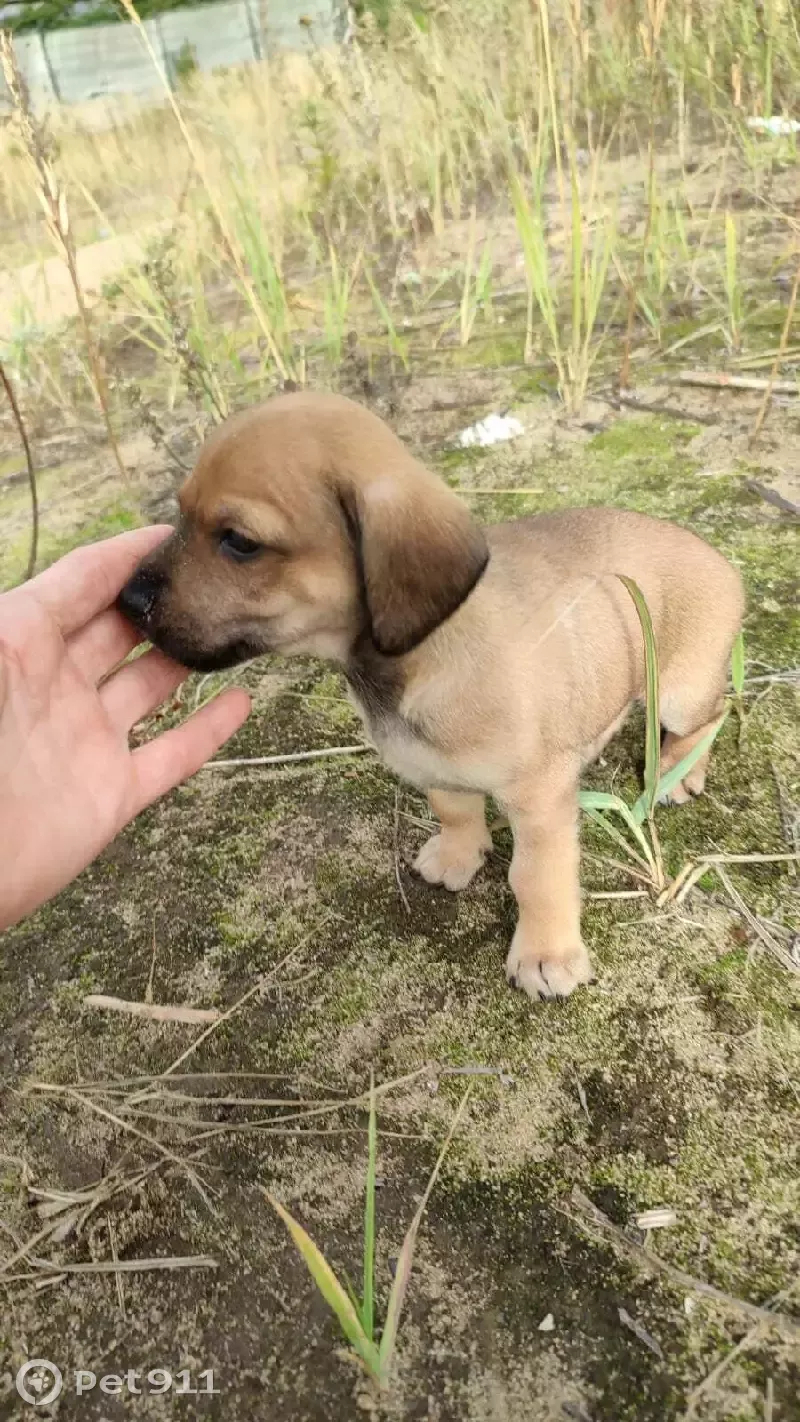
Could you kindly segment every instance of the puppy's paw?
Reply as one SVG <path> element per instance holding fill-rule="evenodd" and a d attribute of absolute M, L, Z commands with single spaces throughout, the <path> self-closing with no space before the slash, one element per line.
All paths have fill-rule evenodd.
<path fill-rule="evenodd" d="M 658 797 L 658 804 L 666 806 L 679 806 L 689 802 L 692 797 L 682 782 L 678 782 L 670 791 Z"/>
<path fill-rule="evenodd" d="M 518 931 L 513 940 L 506 964 L 506 974 L 510 984 L 524 991 L 533 999 L 567 998 L 578 986 L 592 982 L 593 976 L 589 956 L 581 940 L 563 949 L 543 946 L 538 949 L 528 941 L 521 939 Z"/>
<path fill-rule="evenodd" d="M 677 806 L 682 805 L 703 794 L 706 780 L 706 770 L 704 766 L 695 766 L 687 774 L 682 781 L 678 782 L 667 794 L 659 797 L 658 803 Z"/>
<path fill-rule="evenodd" d="M 415 870 L 430 884 L 443 884 L 448 890 L 457 891 L 466 887 L 483 864 L 492 841 L 482 843 L 442 833 L 434 836 L 426 843 L 418 855 L 414 865 Z"/>

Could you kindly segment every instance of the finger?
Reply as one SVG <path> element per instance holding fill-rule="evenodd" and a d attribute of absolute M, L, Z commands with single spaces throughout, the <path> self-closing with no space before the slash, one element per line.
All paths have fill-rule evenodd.
<path fill-rule="evenodd" d="M 118 728 L 127 731 L 138 721 L 156 709 L 188 676 L 188 670 L 167 657 L 160 650 L 152 649 L 123 667 L 101 686 L 99 694 L 107 715 Z"/>
<path fill-rule="evenodd" d="M 91 618 L 111 607 L 121 589 L 140 561 L 173 531 L 168 525 L 158 525 L 124 533 L 107 540 L 76 549 L 24 586 L 25 595 L 33 594 L 58 623 L 63 634 L 67 636 L 87 624 Z"/>
<path fill-rule="evenodd" d="M 203 707 L 180 726 L 166 732 L 132 754 L 136 780 L 136 802 L 131 812 L 135 814 L 196 772 L 243 724 L 251 710 L 251 700 L 247 693 L 237 687 L 224 692 Z"/>
<path fill-rule="evenodd" d="M 115 609 L 110 609 L 95 618 L 68 639 L 67 648 L 73 662 L 89 682 L 96 683 L 128 655 L 143 639 L 142 634 Z"/>

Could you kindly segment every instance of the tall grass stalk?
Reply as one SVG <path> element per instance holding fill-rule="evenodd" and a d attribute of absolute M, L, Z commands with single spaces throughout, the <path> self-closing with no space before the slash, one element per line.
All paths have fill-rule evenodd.
<path fill-rule="evenodd" d="M 131 0 L 120 0 L 121 4 L 136 28 L 170 105 L 194 167 L 206 193 L 207 199 L 238 281 L 254 315 L 278 374 L 285 380 L 290 374 L 285 364 L 267 312 L 260 301 L 226 215 L 210 181 L 206 165 L 200 149 L 193 138 L 161 62 L 153 49 L 149 36 Z"/>
<path fill-rule="evenodd" d="M 476 231 L 477 211 L 474 204 L 471 213 L 462 279 L 462 287 L 457 316 L 445 322 L 437 338 L 437 343 L 457 322 L 459 335 L 459 343 L 462 348 L 468 345 L 473 333 L 478 314 L 481 309 L 490 317 L 493 267 L 491 243 L 486 238 L 476 269 Z"/>
<path fill-rule="evenodd" d="M 577 414 L 585 402 L 590 375 L 600 347 L 596 339 L 600 307 L 606 288 L 609 267 L 616 235 L 616 215 L 597 211 L 595 194 L 600 150 L 594 153 L 588 181 L 588 199 L 584 204 L 574 135 L 567 133 L 568 174 L 570 185 L 570 204 L 565 234 L 567 253 L 560 270 L 548 243 L 543 197 L 541 168 L 532 171 L 527 187 L 517 171 L 510 174 L 511 197 L 522 250 L 528 294 L 528 312 L 525 359 L 532 360 L 534 315 L 538 311 L 545 328 L 562 398 L 569 413 Z"/>
<path fill-rule="evenodd" d="M 28 559 L 24 580 L 30 579 L 35 571 L 38 551 L 39 529 L 39 507 L 37 483 L 31 448 L 25 424 L 12 382 L 1 360 L 0 363 L 0 381 L 8 399 L 23 449 L 28 477 L 31 501 L 31 534 Z"/>
<path fill-rule="evenodd" d="M 739 246 L 737 224 L 730 210 L 726 210 L 725 219 L 724 285 L 726 305 L 728 342 L 733 352 L 738 353 L 741 348 L 743 311 L 743 303 L 739 263 Z"/>
<path fill-rule="evenodd" d="M 407 342 L 398 332 L 390 310 L 369 268 L 365 265 L 364 273 L 375 307 L 386 333 L 391 356 L 399 359 L 405 370 L 408 370 L 410 365 Z"/>
<path fill-rule="evenodd" d="M 67 267 L 83 334 L 92 384 L 115 462 L 125 485 L 129 484 L 128 472 L 123 462 L 110 411 L 109 393 L 101 354 L 95 336 L 89 309 L 78 272 L 76 250 L 70 223 L 67 194 L 60 180 L 53 160 L 51 143 L 31 112 L 26 87 L 18 67 L 10 31 L 0 29 L 0 62 L 20 130 L 24 150 L 32 172 L 35 190 L 52 241 Z"/>
<path fill-rule="evenodd" d="M 363 254 L 359 252 L 349 269 L 343 269 L 335 248 L 331 245 L 329 249 L 329 264 L 323 299 L 323 317 L 326 354 L 331 365 L 335 368 L 341 361 L 349 323 L 349 314 L 353 292 L 357 282 Z"/>

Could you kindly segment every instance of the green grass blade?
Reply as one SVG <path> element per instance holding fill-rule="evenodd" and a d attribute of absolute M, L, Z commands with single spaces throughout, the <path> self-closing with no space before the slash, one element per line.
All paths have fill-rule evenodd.
<path fill-rule="evenodd" d="M 660 749 L 659 688 L 657 649 L 653 627 L 646 601 L 636 582 L 625 575 L 619 574 L 620 579 L 632 598 L 638 615 L 643 635 L 645 654 L 646 686 L 645 792 L 648 818 L 652 815 L 658 792 Z"/>
<path fill-rule="evenodd" d="M 379 1362 L 381 1382 L 385 1384 L 396 1344 L 401 1313 L 410 1277 L 416 1240 L 422 1218 L 451 1142 L 463 1115 L 470 1095 L 468 1086 L 458 1107 L 415 1214 L 404 1238 L 388 1302 L 386 1318 L 379 1349 Z"/>
<path fill-rule="evenodd" d="M 740 630 L 733 644 L 731 655 L 731 672 L 733 689 L 736 696 L 742 697 L 744 685 L 745 663 L 744 636 Z"/>
<path fill-rule="evenodd" d="M 717 722 L 678 763 L 659 780 L 657 788 L 657 798 L 661 801 L 685 777 L 700 758 L 711 746 L 719 733 L 729 714 L 727 709 Z M 640 826 L 649 815 L 646 791 L 637 801 L 631 811 L 634 820 Z"/>
<path fill-rule="evenodd" d="M 410 367 L 406 343 L 398 333 L 390 312 L 375 282 L 369 269 L 365 266 L 364 275 L 370 290 L 375 307 L 386 328 L 389 345 L 392 353 L 397 355 L 406 370 Z"/>
<path fill-rule="evenodd" d="M 650 866 L 633 848 L 630 842 L 616 828 L 605 815 L 592 809 L 585 808 L 585 812 L 588 818 L 605 832 L 622 850 L 627 858 L 637 865 L 646 875 L 651 873 Z"/>
<path fill-rule="evenodd" d="M 300 1224 L 269 1192 L 264 1190 L 266 1197 L 287 1228 L 320 1293 L 334 1313 L 345 1336 L 371 1376 L 378 1377 L 381 1365 L 377 1348 L 367 1336 L 353 1304 L 323 1255 Z"/>
<path fill-rule="evenodd" d="M 632 859 L 647 872 L 654 872 L 655 866 L 651 848 L 627 804 L 618 797 L 604 792 L 579 792 L 579 805 L 592 821 L 600 826 L 624 851 L 628 857 Z M 608 819 L 608 812 L 617 813 L 624 819 L 643 852 L 643 857 L 638 854 L 631 843 Z"/>
<path fill-rule="evenodd" d="M 374 1075 L 370 1072 L 370 1099 L 368 1129 L 368 1158 L 365 1199 L 363 1289 L 361 1312 L 361 1322 L 367 1338 L 372 1342 L 374 1335 L 374 1271 L 375 1249 L 375 1206 L 377 1151 L 377 1116 Z"/>
<path fill-rule="evenodd" d="M 353 1305 L 356 1312 L 360 1317 L 362 1304 L 358 1294 L 352 1281 L 347 1272 L 342 1270 L 342 1282 L 348 1297 Z"/>

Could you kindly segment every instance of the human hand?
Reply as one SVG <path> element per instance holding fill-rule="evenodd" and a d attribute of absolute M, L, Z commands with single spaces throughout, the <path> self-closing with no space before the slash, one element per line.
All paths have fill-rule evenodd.
<path fill-rule="evenodd" d="M 113 670 L 142 638 L 113 606 L 117 595 L 140 561 L 172 530 L 162 526 L 138 530 L 75 550 L 32 581 L 0 596 L 0 929 L 10 926 L 63 888 L 145 807 L 199 769 L 247 718 L 251 703 L 244 690 L 229 689 L 177 727 L 132 751 L 127 741 L 130 728 L 174 692 L 189 672 L 153 648 L 118 670 Z"/>

